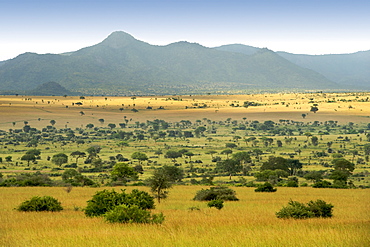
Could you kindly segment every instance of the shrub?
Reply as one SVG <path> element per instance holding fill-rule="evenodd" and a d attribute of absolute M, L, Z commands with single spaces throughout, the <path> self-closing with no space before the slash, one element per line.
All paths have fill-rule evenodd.
<path fill-rule="evenodd" d="M 223 204 L 224 201 L 219 199 L 217 200 L 213 200 L 207 203 L 207 206 L 210 207 L 214 207 L 218 209 L 219 210 L 221 210 L 222 209 L 224 205 Z"/>
<path fill-rule="evenodd" d="M 333 185 L 329 182 L 325 180 L 320 180 L 322 181 L 319 181 L 313 184 L 312 185 L 313 188 L 331 188 L 332 186 Z"/>
<path fill-rule="evenodd" d="M 136 205 L 126 206 L 128 205 L 120 205 L 118 206 L 117 206 L 112 210 L 108 212 L 103 215 L 106 221 L 112 223 L 153 223 L 160 224 L 164 221 L 164 217 L 162 213 L 158 214 L 155 214 L 151 215 L 151 213 L 147 210 L 143 209 Z"/>
<path fill-rule="evenodd" d="M 322 218 L 332 217 L 332 210 L 334 206 L 330 204 L 327 204 L 325 201 L 321 200 L 317 200 L 314 202 L 315 201 L 310 201 L 307 205 L 310 211 L 313 212 L 315 218 L 316 217 L 324 217 Z"/>
<path fill-rule="evenodd" d="M 277 190 L 278 189 L 274 188 L 273 187 L 270 183 L 266 182 L 266 183 L 259 185 L 258 188 L 255 189 L 255 192 L 276 192 Z"/>
<path fill-rule="evenodd" d="M 54 198 L 49 196 L 45 196 L 41 197 L 36 196 L 34 197 L 33 197 L 29 200 L 22 203 L 16 208 L 19 211 L 26 211 L 24 212 L 33 211 L 59 211 L 63 210 L 63 208 L 58 200 Z"/>
<path fill-rule="evenodd" d="M 297 182 L 293 180 L 289 180 L 288 182 L 287 180 L 286 186 L 289 187 L 299 187 Z"/>
<path fill-rule="evenodd" d="M 235 201 L 239 200 L 236 196 L 236 192 L 233 190 L 227 187 L 223 186 L 215 186 L 217 187 L 212 187 L 209 189 L 203 189 L 197 192 L 193 200 L 205 201 L 220 200 L 231 201 Z"/>
<path fill-rule="evenodd" d="M 302 203 L 295 201 L 290 200 L 288 204 L 288 206 L 284 207 L 278 212 L 276 212 L 276 216 L 279 218 L 283 218 L 287 219 L 288 218 L 301 219 L 317 217 L 324 217 L 322 218 L 332 217 L 332 209 L 334 206 L 330 204 L 328 204 L 324 201 L 320 200 L 315 201 L 311 201 L 306 205 Z"/>
<path fill-rule="evenodd" d="M 88 201 L 87 207 L 84 209 L 85 215 L 89 217 L 100 216 L 112 210 L 119 205 L 123 205 L 130 206 L 135 205 L 142 209 L 154 209 L 154 201 L 153 197 L 146 192 L 137 190 L 133 190 L 130 194 L 126 194 L 124 189 L 121 193 L 114 191 L 102 190 L 104 191 L 99 191 L 94 195 L 92 199 Z"/>

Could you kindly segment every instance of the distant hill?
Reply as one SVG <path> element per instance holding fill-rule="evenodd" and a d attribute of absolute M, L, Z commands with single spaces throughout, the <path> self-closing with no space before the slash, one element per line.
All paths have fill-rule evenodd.
<path fill-rule="evenodd" d="M 349 54 L 327 55 L 299 55 L 283 52 L 278 52 L 277 54 L 298 65 L 302 67 L 311 69 L 323 75 L 327 78 L 340 84 L 348 86 L 352 86 L 370 89 L 370 50 Z"/>
<path fill-rule="evenodd" d="M 59 96 L 66 95 L 70 96 L 72 95 L 76 95 L 76 93 L 69 91 L 59 84 L 55 82 L 47 82 L 37 86 L 35 89 L 26 91 L 25 94 L 28 95 L 34 95 L 39 96 L 37 95 L 48 96 Z"/>
<path fill-rule="evenodd" d="M 31 90 L 44 82 L 54 81 L 72 92 L 80 92 L 84 94 L 101 95 L 164 94 L 187 94 L 213 92 L 221 93 L 244 92 L 248 90 L 266 89 L 271 90 L 299 90 L 336 89 L 341 87 L 315 71 L 301 67 L 267 49 L 261 49 L 241 46 L 247 54 L 243 54 L 226 47 L 222 50 L 214 48 L 207 48 L 195 43 L 179 42 L 163 46 L 155 46 L 138 40 L 124 32 L 114 32 L 99 44 L 76 51 L 63 54 L 45 54 L 25 53 L 13 59 L 5 61 L 0 68 L 0 91 Z"/>
<path fill-rule="evenodd" d="M 330 80 L 342 85 L 340 86 L 347 89 L 370 89 L 370 51 L 355 52 L 357 53 L 347 54 L 319 55 L 309 55 L 293 54 L 285 52 L 276 52 L 276 54 L 301 67 L 310 69 L 316 71 Z M 259 48 L 237 44 L 233 45 L 228 45 L 217 47 L 214 49 L 225 51 L 240 53 L 248 55 L 254 54 L 262 48 Z"/>
<path fill-rule="evenodd" d="M 225 45 L 217 47 L 214 48 L 214 49 L 222 51 L 232 52 L 241 53 L 248 55 L 252 55 L 261 50 L 261 48 L 254 47 L 246 45 L 240 44 L 232 44 L 230 45 Z"/>

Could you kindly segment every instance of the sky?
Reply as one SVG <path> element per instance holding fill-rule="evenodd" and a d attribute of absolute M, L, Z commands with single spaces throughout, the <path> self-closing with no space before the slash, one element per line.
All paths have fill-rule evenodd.
<path fill-rule="evenodd" d="M 214 0 L 52 0 L 0 0 L 0 61 L 11 59 L 24 52 L 47 53 L 60 53 L 72 51 L 99 43 L 114 31 L 124 31 L 138 39 L 154 45 L 165 45 L 180 41 L 195 42 L 207 47 L 214 47 L 229 44 L 241 44 L 298 54 L 339 54 L 370 50 L 370 1 L 366 0 Z"/>

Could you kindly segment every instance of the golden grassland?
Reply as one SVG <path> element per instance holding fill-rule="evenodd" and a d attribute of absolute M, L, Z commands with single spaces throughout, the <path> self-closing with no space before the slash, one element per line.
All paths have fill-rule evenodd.
<path fill-rule="evenodd" d="M 124 116 L 133 121 L 143 121 L 157 119 L 163 119 L 167 121 L 194 120 L 206 118 L 216 121 L 229 118 L 238 119 L 245 117 L 249 120 L 256 120 L 260 121 L 269 120 L 276 121 L 283 119 L 308 122 L 333 120 L 343 122 L 365 123 L 370 121 L 370 93 L 311 93 L 262 94 L 238 95 L 214 95 L 168 96 L 114 97 L 85 96 L 85 100 L 79 97 L 43 96 L 0 96 L 0 129 L 8 130 L 10 128 L 22 128 L 25 120 L 33 127 L 40 128 L 50 124 L 50 120 L 55 120 L 57 128 L 85 126 L 88 122 L 100 127 L 99 119 L 105 119 L 104 127 L 110 122 L 116 124 L 123 122 Z M 244 101 L 260 102 L 261 106 L 245 108 L 241 107 L 231 107 L 230 104 L 242 106 Z M 316 114 L 309 112 L 313 103 L 318 104 L 319 110 Z M 207 104 L 207 108 L 195 108 L 199 105 Z M 302 120 L 302 114 L 308 114 L 307 118 Z M 133 107 L 140 111 L 136 113 L 132 112 Z M 81 106 L 72 103 L 82 102 Z M 157 110 L 162 106 L 165 110 Z M 152 109 L 148 110 L 149 105 Z M 12 126 L 14 121 L 16 125 Z M 120 108 L 124 108 L 121 112 Z"/>
<path fill-rule="evenodd" d="M 368 190 L 315 189 L 311 188 L 278 188 L 277 193 L 256 193 L 253 188 L 238 187 L 234 188 L 240 201 L 234 202 L 226 202 L 222 210 L 207 207 L 205 202 L 197 202 L 192 200 L 196 191 L 206 187 L 198 186 L 175 186 L 170 192 L 169 198 L 157 206 L 154 212 L 162 212 L 167 217 L 163 225 L 119 224 L 110 224 L 99 218 L 86 218 L 81 210 L 94 193 L 103 188 L 74 188 L 70 193 L 66 193 L 62 188 L 0 188 L 2 203 L 0 210 L 0 246 L 144 246 L 307 246 L 370 246 L 370 195 Z M 334 205 L 333 217 L 328 219 L 288 220 L 276 219 L 275 213 L 288 203 L 290 199 L 302 202 L 321 199 Z M 64 210 L 57 213 L 44 212 L 32 213 L 19 212 L 13 209 L 22 202 L 36 195 L 47 195 L 55 197 L 62 202 Z M 190 207 L 197 207 L 201 210 L 189 210 Z M 144 187 L 136 187 L 141 190 L 149 190 Z M 135 187 L 126 187 L 129 191 Z"/>

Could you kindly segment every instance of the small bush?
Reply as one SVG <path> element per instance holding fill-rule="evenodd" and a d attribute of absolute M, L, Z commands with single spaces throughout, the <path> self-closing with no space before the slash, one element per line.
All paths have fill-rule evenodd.
<path fill-rule="evenodd" d="M 193 200 L 206 201 L 218 200 L 231 201 L 235 201 L 239 200 L 236 196 L 236 192 L 233 190 L 227 187 L 223 186 L 215 186 L 217 187 L 212 187 L 209 189 L 203 189 L 197 192 Z"/>
<path fill-rule="evenodd" d="M 329 204 L 328 205 L 325 201 L 319 200 L 315 201 L 311 201 L 306 205 L 302 203 L 295 201 L 291 200 L 288 204 L 288 206 L 284 207 L 278 212 L 276 212 L 277 219 L 278 218 L 282 218 L 286 219 L 288 218 L 301 219 L 317 217 L 324 217 L 322 218 L 332 217 L 332 211 L 333 205 Z"/>
<path fill-rule="evenodd" d="M 151 213 L 147 210 L 143 209 L 136 205 L 126 206 L 128 205 L 120 205 L 118 206 L 117 206 L 112 210 L 108 212 L 103 215 L 106 221 L 112 223 L 153 223 L 160 224 L 164 221 L 164 217 L 162 213 L 158 214 L 155 214 L 151 215 Z"/>
<path fill-rule="evenodd" d="M 92 199 L 88 201 L 87 207 L 84 209 L 85 215 L 89 217 L 100 216 L 112 210 L 119 205 L 125 205 L 130 206 L 135 205 L 142 209 L 154 209 L 154 198 L 146 192 L 137 190 L 132 190 L 131 194 L 126 194 L 124 190 L 120 193 L 114 191 L 102 190 L 104 191 L 99 191 L 94 195 Z"/>
<path fill-rule="evenodd" d="M 288 182 L 287 180 L 286 187 L 299 187 L 297 182 L 293 180 L 289 180 Z"/>
<path fill-rule="evenodd" d="M 224 201 L 222 200 L 217 199 L 219 200 L 213 200 L 207 203 L 207 206 L 210 207 L 214 207 L 218 209 L 219 210 L 221 210 L 222 209 L 224 205 L 223 204 Z"/>
<path fill-rule="evenodd" d="M 332 210 L 334 206 L 330 204 L 327 204 L 325 201 L 321 200 L 317 200 L 314 202 L 315 201 L 310 201 L 307 205 L 310 211 L 313 212 L 315 218 L 316 217 L 324 217 L 322 218 L 332 217 Z"/>
<path fill-rule="evenodd" d="M 269 183 L 267 182 L 265 183 L 261 185 L 260 184 L 256 190 L 255 188 L 255 192 L 276 192 L 277 190 L 276 188 L 272 188 L 274 187 Z"/>
<path fill-rule="evenodd" d="M 333 185 L 329 182 L 325 180 L 320 180 L 322 181 L 319 181 L 313 184 L 312 185 L 313 188 L 331 188 L 332 186 Z"/>
<path fill-rule="evenodd" d="M 29 200 L 22 203 L 16 208 L 19 211 L 26 211 L 24 212 L 33 211 L 50 211 L 54 212 L 55 211 L 59 211 L 63 210 L 63 208 L 58 200 L 52 197 L 48 196 L 40 197 L 36 196 L 34 197 L 33 197 Z"/>

